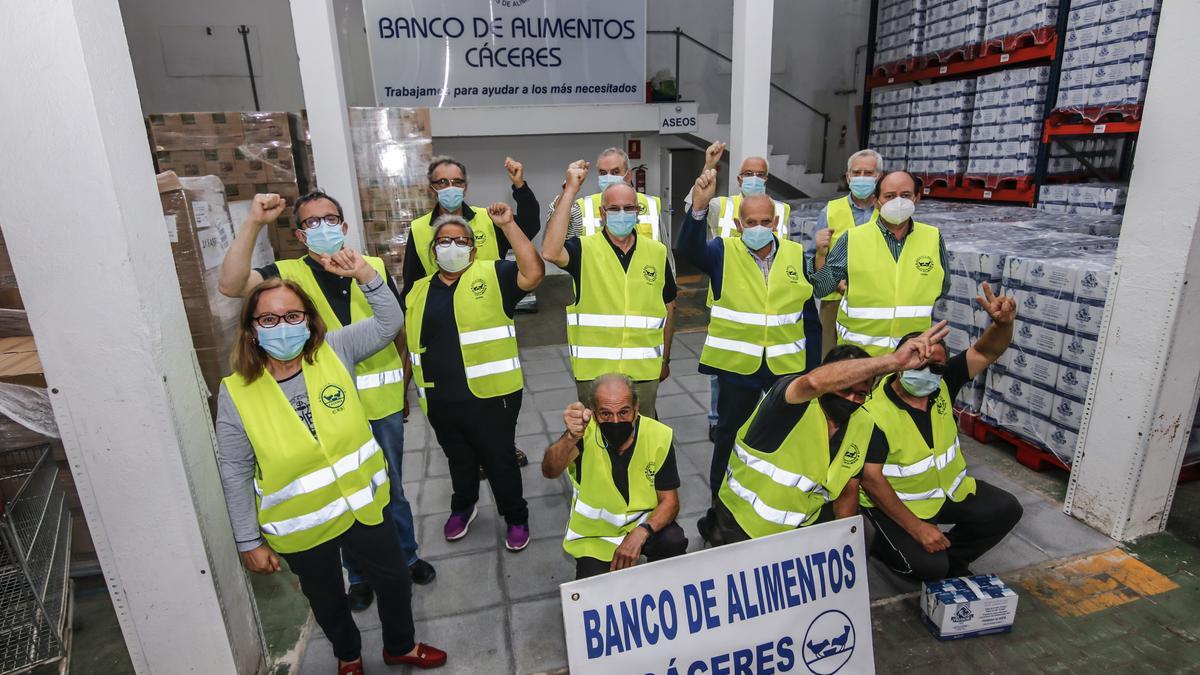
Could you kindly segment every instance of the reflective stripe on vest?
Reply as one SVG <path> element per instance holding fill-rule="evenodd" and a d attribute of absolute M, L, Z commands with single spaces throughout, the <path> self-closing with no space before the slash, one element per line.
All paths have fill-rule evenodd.
<path fill-rule="evenodd" d="M 594 419 L 585 427 L 578 464 L 570 462 L 568 469 L 574 491 L 569 519 L 563 545 L 564 550 L 574 557 L 590 557 L 600 560 L 611 560 L 615 549 L 628 533 L 647 520 L 658 504 L 658 496 L 654 484 L 654 473 L 663 466 L 671 447 L 673 431 L 664 424 L 646 417 L 639 417 L 632 447 L 624 452 L 631 453 L 627 470 L 628 497 L 622 496 L 613 479 L 613 467 L 609 452 L 603 444 L 598 425 Z"/>
<path fill-rule="evenodd" d="M 859 344 L 873 356 L 882 355 L 893 349 L 899 338 L 908 333 L 927 329 L 931 324 L 932 307 L 941 293 L 945 272 L 940 263 L 940 234 L 936 228 L 915 221 L 905 238 L 898 258 L 894 258 L 878 224 L 855 227 L 847 231 L 847 291 L 838 308 L 837 321 L 839 342 Z"/>
<path fill-rule="evenodd" d="M 776 237 L 776 250 L 766 280 L 751 252 L 740 238 L 720 239 L 724 252 L 721 296 L 711 308 L 709 329 L 700 358 L 700 363 L 720 371 L 748 375 L 758 371 L 765 357 L 767 368 L 776 376 L 800 372 L 806 367 L 803 315 L 804 304 L 812 295 L 812 288 L 804 275 L 804 253 L 801 245 Z"/>
<path fill-rule="evenodd" d="M 358 363 L 355 368 L 356 378 L 355 383 L 369 419 L 378 420 L 401 411 L 403 407 L 403 364 L 398 351 L 393 343 L 389 343 L 383 349 Z M 340 329 L 343 325 L 332 308 L 305 258 L 277 261 L 276 266 L 281 277 L 295 282 L 301 286 L 309 296 L 329 331 Z M 374 315 L 370 305 L 357 283 L 350 283 L 350 322 L 358 322 Z M 385 280 L 388 276 L 382 259 L 370 256 L 362 256 Z"/>
<path fill-rule="evenodd" d="M 643 212 L 638 217 L 637 233 L 657 241 L 661 241 L 660 222 L 661 202 L 658 197 L 649 196 L 638 191 L 637 196 L 637 202 Z M 588 236 L 598 233 L 604 228 L 600 219 L 601 193 L 596 193 L 583 198 L 577 199 L 575 204 L 579 207 L 582 218 L 583 236 Z"/>
<path fill-rule="evenodd" d="M 930 519 L 938 513 L 946 499 L 960 501 L 976 491 L 975 480 L 967 475 L 967 466 L 958 438 L 958 430 L 946 384 L 942 382 L 937 393 L 928 400 L 928 407 L 933 435 L 933 445 L 941 450 L 937 453 L 931 448 L 909 414 L 898 407 L 883 388 L 892 386 L 893 378 L 884 379 L 862 408 L 871 415 L 879 429 L 886 436 L 889 452 L 881 471 L 899 499 L 919 518 Z M 875 506 L 865 491 L 860 496 L 860 505 L 867 507 Z"/>
<path fill-rule="evenodd" d="M 718 230 L 720 238 L 728 238 L 741 236 L 734 221 L 741 203 L 742 195 L 721 196 L 719 206 L 721 214 L 718 224 Z M 789 234 L 788 224 L 790 217 L 791 205 L 774 199 L 775 215 L 779 220 L 775 231 L 783 238 L 788 238 Z"/>
<path fill-rule="evenodd" d="M 761 402 L 739 431 L 717 496 L 728 509 L 741 528 L 751 537 L 761 537 L 814 522 L 824 505 L 837 499 L 851 479 L 861 471 L 874 425 L 870 415 L 860 410 L 854 413 L 842 437 L 841 445 L 831 451 L 828 421 L 819 403 L 810 403 L 773 452 L 757 451 L 747 443 L 748 430 L 762 411 Z"/>
<path fill-rule="evenodd" d="M 475 261 L 500 259 L 497 233 L 497 229 L 491 220 L 485 208 L 471 205 L 472 216 L 469 225 L 473 233 L 476 252 Z M 412 221 L 410 225 L 410 235 L 413 241 L 413 246 L 426 276 L 433 274 L 439 270 L 431 254 L 432 238 L 432 211 Z"/>
<path fill-rule="evenodd" d="M 637 235 L 628 268 L 623 267 L 605 233 L 580 238 L 580 275 L 576 302 L 566 308 L 568 344 L 574 380 L 589 381 L 609 372 L 620 372 L 637 381 L 655 379 L 660 375 L 667 312 L 663 297 L 667 260 L 665 246 L 643 236 Z"/>
<path fill-rule="evenodd" d="M 253 485 L 260 529 L 273 549 L 283 553 L 300 552 L 334 539 L 357 521 L 371 526 L 383 522 L 383 510 L 389 500 L 387 462 L 374 437 L 354 380 L 327 341 L 318 348 L 311 363 L 304 359 L 301 367 L 315 434 L 298 415 L 275 380 L 265 371 L 251 383 L 235 373 L 222 380 L 241 419 L 254 452 L 257 469 Z"/>
<path fill-rule="evenodd" d="M 467 385 L 472 394 L 479 398 L 491 398 L 520 390 L 523 384 L 514 322 L 505 312 L 496 271 L 497 261 L 476 259 L 463 273 L 456 283 L 453 292 L 454 318 L 459 331 L 459 342 Z M 409 309 L 406 315 L 406 333 L 413 373 L 422 410 L 427 410 L 426 388 L 437 385 L 425 380 L 422 359 L 427 347 L 420 343 L 432 276 L 416 281 L 408 297 Z"/>

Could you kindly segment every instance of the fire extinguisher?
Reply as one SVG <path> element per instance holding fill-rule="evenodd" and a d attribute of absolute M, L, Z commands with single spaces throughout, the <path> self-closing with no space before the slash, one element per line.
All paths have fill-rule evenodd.
<path fill-rule="evenodd" d="M 647 174 L 646 167 L 644 164 L 634 167 L 632 171 L 633 175 L 633 186 L 638 193 L 646 193 L 646 178 Z"/>

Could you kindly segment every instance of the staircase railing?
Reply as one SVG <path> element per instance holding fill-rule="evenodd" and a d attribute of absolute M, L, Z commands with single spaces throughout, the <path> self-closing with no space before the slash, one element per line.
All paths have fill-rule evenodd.
<path fill-rule="evenodd" d="M 732 63 L 733 59 L 685 32 L 677 26 L 674 30 L 647 30 L 647 35 L 673 35 L 675 40 L 675 66 L 674 73 L 676 86 L 675 101 L 681 100 L 681 90 L 682 77 L 680 72 L 681 62 L 680 56 L 681 45 L 684 40 L 727 62 Z M 824 174 L 827 155 L 827 146 L 831 116 L 827 113 L 817 109 L 791 92 L 771 81 L 770 85 L 773 90 L 778 92 L 788 99 L 800 105 L 808 112 L 821 118 L 823 122 L 823 129 L 821 141 L 821 156 L 820 173 Z"/>

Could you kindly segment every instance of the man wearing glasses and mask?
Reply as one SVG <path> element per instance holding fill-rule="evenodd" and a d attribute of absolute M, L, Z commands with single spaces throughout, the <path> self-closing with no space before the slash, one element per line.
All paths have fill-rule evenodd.
<path fill-rule="evenodd" d="M 457 216 L 468 222 L 472 231 L 476 254 L 479 260 L 504 260 L 511 248 L 509 240 L 501 230 L 494 225 L 485 207 L 468 205 L 464 200 L 468 185 L 466 166 L 452 157 L 438 156 L 431 161 L 427 170 L 430 191 L 435 203 L 432 211 L 412 221 L 404 257 L 402 278 L 404 282 L 403 296 L 406 296 L 417 280 L 436 273 L 440 269 L 430 253 L 432 242 L 432 223 L 446 215 Z M 524 178 L 523 165 L 507 156 L 504 165 L 512 186 L 512 196 L 516 203 L 515 222 L 526 238 L 532 240 L 540 229 L 538 201 Z"/>
<path fill-rule="evenodd" d="M 567 238 L 569 219 L 568 209 L 556 209 L 549 220 L 542 247 L 542 257 L 569 273 L 574 283 L 575 302 L 566 308 L 568 341 L 572 369 L 580 401 L 589 406 L 590 383 L 602 374 L 621 373 L 634 380 L 640 413 L 655 418 L 658 384 L 668 376 L 673 325 L 672 320 L 677 289 L 666 246 L 635 230 L 642 210 L 637 194 L 629 184 L 617 181 L 601 192 L 603 229 L 591 235 Z M 590 164 L 580 159 L 567 167 L 565 184 L 557 202 L 564 205 L 575 199 L 588 174 Z"/>
<path fill-rule="evenodd" d="M 996 297 L 986 281 L 977 301 L 993 322 L 967 351 L 949 358 L 944 345 L 933 344 L 924 363 L 910 363 L 898 374 L 886 377 L 863 407 L 876 424 L 866 455 L 861 481 L 863 513 L 879 533 L 871 552 L 895 572 L 924 582 L 973 574 L 968 566 L 1004 538 L 1022 516 L 1022 507 L 1014 495 L 967 474 L 967 463 L 958 440 L 958 423 L 951 404 L 962 387 L 1002 356 L 1012 339 L 1017 303 L 1010 297 Z M 896 353 L 906 352 L 917 336 L 908 334 L 902 338 Z M 944 534 L 938 526 L 949 524 L 955 526 Z"/>
<path fill-rule="evenodd" d="M 285 201 L 277 194 L 255 195 L 248 218 L 236 236 L 222 264 L 219 285 L 220 292 L 230 297 L 242 297 L 266 278 L 281 277 L 299 284 L 312 299 L 322 320 L 331 331 L 374 315 L 367 300 L 351 279 L 328 272 L 324 265 L 332 255 L 343 250 L 347 228 L 340 203 L 322 191 L 313 191 L 297 199 L 293 206 L 297 226 L 296 235 L 307 247 L 310 253 L 298 259 L 282 260 L 258 269 L 249 268 L 253 247 L 260 228 L 275 220 L 286 208 Z M 357 388 L 375 438 L 383 450 L 387 461 L 392 495 L 388 510 L 397 529 L 414 584 L 429 584 L 436 576 L 433 566 L 418 557 L 411 508 L 404 494 L 401 474 L 404 425 L 407 409 L 404 382 L 404 334 L 402 330 L 394 342 L 358 364 L 355 370 Z M 373 593 L 359 564 L 345 551 L 342 558 L 350 579 L 349 597 L 352 610 L 364 611 L 373 601 Z M 385 279 L 394 294 L 398 293 L 380 258 L 363 255 L 364 260 Z"/>

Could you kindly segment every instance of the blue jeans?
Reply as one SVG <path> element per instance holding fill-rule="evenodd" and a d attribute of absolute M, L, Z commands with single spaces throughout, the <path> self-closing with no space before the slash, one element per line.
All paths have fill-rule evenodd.
<path fill-rule="evenodd" d="M 394 524 L 400 539 L 400 546 L 406 562 L 410 566 L 418 560 L 414 523 L 410 505 L 403 492 L 402 477 L 402 459 L 404 443 L 403 412 L 398 412 L 384 418 L 370 421 L 374 437 L 383 450 L 388 467 L 390 488 L 390 501 L 385 510 L 385 517 Z M 351 584 L 360 583 L 366 580 L 360 566 L 347 550 L 342 549 L 342 560 Z"/>

